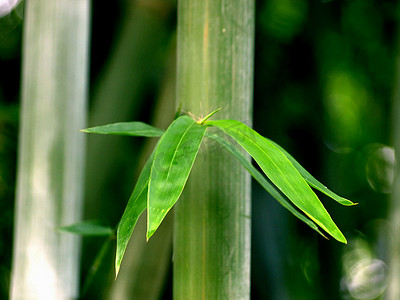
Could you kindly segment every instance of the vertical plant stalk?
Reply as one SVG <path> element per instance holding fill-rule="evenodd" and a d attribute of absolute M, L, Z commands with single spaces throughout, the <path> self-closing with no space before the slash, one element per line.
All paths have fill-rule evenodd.
<path fill-rule="evenodd" d="M 400 299 L 400 288 L 399 284 L 400 280 L 400 206 L 400 127 L 400 35 L 398 35 L 397 52 L 398 50 L 396 72 L 393 101 L 392 124 L 392 138 L 394 147 L 396 164 L 394 181 L 393 182 L 393 188 L 391 196 L 391 200 L 389 209 L 390 239 L 389 238 L 388 252 L 389 280 L 385 299 L 390 300 Z"/>
<path fill-rule="evenodd" d="M 145 101 L 144 94 L 154 79 L 155 70 L 162 58 L 159 53 L 168 37 L 166 22 L 174 6 L 172 0 L 127 0 L 126 9 L 121 24 L 121 30 L 116 38 L 109 58 L 94 87 L 93 97 L 88 122 L 91 127 L 104 124 L 138 119 Z M 85 214 L 86 219 L 98 218 L 118 221 L 121 216 L 121 205 L 128 199 L 133 187 L 131 182 L 126 181 L 126 199 L 117 199 L 118 203 L 109 204 L 115 192 L 110 186 L 110 179 L 120 175 L 126 166 L 126 155 L 121 153 L 125 150 L 129 154 L 132 150 L 132 140 L 126 137 L 114 136 L 110 138 L 94 135 L 87 135 L 88 152 L 86 165 Z M 120 273 L 116 283 L 113 276 L 108 276 L 104 274 L 114 274 L 114 264 L 110 263 L 108 271 L 93 280 L 93 285 L 87 290 L 90 297 L 99 297 L 108 294 L 109 299 L 131 299 L 132 290 L 139 288 L 143 278 L 134 270 L 138 265 L 133 263 L 129 271 Z M 138 261 L 142 264 L 141 256 L 146 256 L 145 238 L 131 246 L 136 256 L 132 259 Z M 92 252 L 92 245 L 84 242 L 83 249 L 83 257 L 90 256 Z M 133 177 L 138 161 L 134 158 L 130 158 L 131 165 L 127 168 Z M 107 284 L 101 284 L 103 279 Z M 152 298 L 143 298 L 149 300 Z"/>
<path fill-rule="evenodd" d="M 214 142 L 206 139 L 203 143 L 181 200 L 177 203 L 175 211 L 174 240 L 174 284 L 173 291 L 175 299 L 249 299 L 250 289 L 250 224 L 251 218 L 250 177 L 239 163 Z M 178 2 L 177 83 L 177 101 L 183 111 L 202 117 L 218 108 L 222 108 L 217 117 L 235 119 L 251 125 L 253 70 L 254 26 L 254 2 L 250 0 L 227 1 L 219 0 L 214 1 L 208 0 L 201 1 L 182 0 Z"/>
<path fill-rule="evenodd" d="M 78 297 L 79 269 L 79 239 L 73 235 L 55 231 L 58 226 L 74 223 L 80 219 L 82 203 L 84 152 L 84 135 L 77 131 L 86 125 L 86 112 L 90 7 L 88 0 L 61 0 L 55 1 L 37 0 L 26 2 L 23 49 L 22 92 L 22 107 L 18 160 L 18 171 L 16 201 L 16 207 L 11 294 L 11 299 L 69 299 Z"/>
<path fill-rule="evenodd" d="M 147 243 L 145 238 L 147 227 L 146 222 L 148 221 L 144 213 L 139 219 L 136 225 L 126 251 L 121 269 L 116 280 L 111 289 L 108 299 L 113 300 L 135 299 L 138 300 L 155 300 L 160 299 L 163 290 L 166 283 L 166 279 L 171 260 L 172 244 L 172 236 L 173 214 L 168 214 L 154 236 Z M 158 128 L 167 128 L 173 119 L 175 112 L 176 60 L 176 49 L 174 40 L 172 49 L 169 50 L 166 71 L 163 79 L 163 83 L 154 112 L 152 125 Z M 152 152 L 157 143 L 157 139 L 148 139 L 144 148 L 141 159 L 139 171 L 141 170 Z"/>

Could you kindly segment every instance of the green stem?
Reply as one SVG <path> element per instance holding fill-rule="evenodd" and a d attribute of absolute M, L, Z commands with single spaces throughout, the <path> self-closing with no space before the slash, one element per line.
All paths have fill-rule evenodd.
<path fill-rule="evenodd" d="M 206 121 L 212 116 L 216 113 L 222 109 L 220 108 L 217 109 L 210 113 L 205 117 L 199 120 L 198 123 L 198 124 L 203 125 L 205 121 Z"/>
<path fill-rule="evenodd" d="M 220 149 L 220 145 L 211 140 L 206 140 L 202 146 L 182 197 L 176 206 L 174 231 L 174 286 L 173 291 L 175 299 L 248 299 L 250 290 L 250 177 L 235 159 Z M 177 93 L 178 105 L 182 105 L 182 110 L 200 116 L 221 106 L 219 117 L 239 120 L 251 125 L 253 57 L 254 11 L 254 4 L 252 0 L 225 1 L 221 0 L 212 1 L 208 0 L 202 1 L 180 0 L 178 4 L 178 58 Z"/>

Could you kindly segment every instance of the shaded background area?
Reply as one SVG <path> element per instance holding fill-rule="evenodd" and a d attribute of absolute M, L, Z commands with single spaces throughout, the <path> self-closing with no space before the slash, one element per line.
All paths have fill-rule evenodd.
<path fill-rule="evenodd" d="M 395 1 L 352 0 L 327 2 L 300 0 L 259 0 L 256 6 L 255 78 L 254 93 L 254 128 L 284 147 L 318 179 L 340 195 L 359 203 L 357 207 L 343 208 L 319 193 L 322 201 L 348 239 L 348 246 L 325 240 L 290 215 L 257 185 L 253 185 L 252 271 L 252 299 L 382 299 L 387 282 L 388 213 L 393 180 L 395 160 L 392 145 L 392 106 L 394 91 L 398 88 L 397 75 L 399 4 Z M 176 17 L 174 1 L 138 1 L 119 0 L 110 5 L 109 1 L 93 1 L 92 6 L 92 29 L 89 125 L 99 125 L 111 122 L 137 120 L 153 123 L 164 128 L 173 117 L 170 101 L 174 96 L 174 70 Z M 7 299 L 10 274 L 19 101 L 23 9 L 21 5 L 0 20 L 0 298 Z M 88 136 L 88 147 L 85 218 L 101 219 L 114 226 L 118 222 L 149 147 L 147 140 L 115 137 Z M 107 249 L 97 272 L 87 284 L 86 278 L 95 257 L 104 242 L 102 238 L 84 238 L 81 269 L 85 300 L 110 298 L 117 283 L 113 281 L 114 245 Z M 160 280 L 161 299 L 171 299 L 171 257 L 168 248 L 163 276 Z M 159 255 L 149 257 L 156 264 L 161 264 Z"/>

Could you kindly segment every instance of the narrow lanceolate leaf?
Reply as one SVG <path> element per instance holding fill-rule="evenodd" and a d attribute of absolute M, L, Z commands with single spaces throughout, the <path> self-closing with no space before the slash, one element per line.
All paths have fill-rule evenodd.
<path fill-rule="evenodd" d="M 138 179 L 135 187 L 133 191 L 126 207 L 123 215 L 119 223 L 117 231 L 117 238 L 116 261 L 115 260 L 116 276 L 117 276 L 120 268 L 121 262 L 123 257 L 130 238 L 138 219 L 143 212 L 146 208 L 147 204 L 148 182 L 149 182 L 151 167 L 153 162 L 155 150 L 154 150 L 145 165 Z"/>
<path fill-rule="evenodd" d="M 187 180 L 200 146 L 203 137 L 205 133 L 206 127 L 198 124 L 194 120 L 187 116 L 182 116 L 175 120 L 170 126 L 160 140 L 155 155 L 151 171 L 148 195 L 148 221 L 147 238 L 150 238 L 156 230 L 168 212 L 180 197 Z"/>
<path fill-rule="evenodd" d="M 255 160 L 267 176 L 279 189 L 284 194 L 300 209 L 325 231 L 341 242 L 345 243 L 347 242 L 344 236 L 333 221 L 328 213 L 318 198 L 301 175 L 285 155 L 276 146 L 256 132 L 241 122 L 233 120 L 217 120 L 215 121 L 208 121 L 204 124 L 217 127 L 229 135 L 241 145 Z"/>
<path fill-rule="evenodd" d="M 206 136 L 218 142 L 240 162 L 243 166 L 260 185 L 272 196 L 284 207 L 290 211 L 294 215 L 309 226 L 316 231 L 325 238 L 326 237 L 319 229 L 315 223 L 302 214 L 292 206 L 278 190 L 266 180 L 264 176 L 249 162 L 243 154 L 234 147 L 227 141 L 220 137 L 214 134 L 210 134 L 206 133 Z"/>
<path fill-rule="evenodd" d="M 139 122 L 122 122 L 100 126 L 93 127 L 81 130 L 82 132 L 89 133 L 105 134 L 114 135 L 140 136 L 147 137 L 159 137 L 163 134 L 163 130 L 156 128 L 145 123 Z"/>
<path fill-rule="evenodd" d="M 89 220 L 85 221 L 66 226 L 60 227 L 57 230 L 71 233 L 83 236 L 111 236 L 114 234 L 114 230 L 110 227 L 102 224 L 100 221 L 96 220 Z"/>
<path fill-rule="evenodd" d="M 351 201 L 338 195 L 329 189 L 316 179 L 305 169 L 284 149 L 273 141 L 269 140 L 276 147 L 283 152 L 293 165 L 299 172 L 307 182 L 309 185 L 325 194 L 339 203 L 343 205 L 348 206 L 356 205 L 358 203 L 354 203 Z"/>

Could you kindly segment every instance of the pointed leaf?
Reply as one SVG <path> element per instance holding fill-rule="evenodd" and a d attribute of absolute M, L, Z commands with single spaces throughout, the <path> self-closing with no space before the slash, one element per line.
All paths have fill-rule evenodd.
<path fill-rule="evenodd" d="M 114 135 L 140 136 L 149 137 L 159 137 L 163 134 L 163 130 L 156 128 L 145 123 L 139 122 L 119 122 L 121 123 L 116 123 L 100 126 L 93 127 L 81 130 L 82 132 L 89 133 L 105 134 Z"/>
<path fill-rule="evenodd" d="M 206 132 L 206 136 L 218 142 L 240 162 L 243 166 L 258 183 L 272 196 L 285 208 L 287 209 L 294 215 L 309 226 L 316 231 L 325 238 L 326 237 L 318 228 L 315 223 L 302 214 L 291 205 L 281 194 L 275 187 L 268 182 L 265 178 L 246 158 L 246 157 L 227 141 L 215 134 L 210 134 Z"/>
<path fill-rule="evenodd" d="M 198 124 L 194 120 L 187 116 L 181 116 L 172 123 L 160 140 L 155 155 L 150 176 L 148 198 L 148 221 L 147 238 L 150 238 L 156 230 L 168 212 L 180 197 L 187 180 L 200 146 L 203 137 L 205 133 L 206 127 Z"/>
<path fill-rule="evenodd" d="M 98 220 L 87 220 L 70 225 L 61 227 L 58 228 L 59 231 L 63 231 L 84 236 L 111 236 L 114 234 L 114 230 L 110 227 L 102 224 L 102 222 Z"/>
<path fill-rule="evenodd" d="M 267 176 L 279 189 L 285 195 L 300 209 L 324 230 L 340 242 L 346 243 L 347 241 L 315 194 L 300 174 L 286 156 L 276 147 L 272 143 L 244 124 L 235 120 L 218 120 L 214 121 L 208 121 L 204 124 L 217 127 L 229 135 L 241 145 L 256 161 Z"/>
<path fill-rule="evenodd" d="M 333 199 L 339 203 L 343 205 L 348 206 L 356 205 L 358 203 L 354 203 L 351 201 L 338 195 L 330 190 L 320 182 L 316 179 L 305 169 L 284 149 L 273 141 L 269 140 L 276 147 L 283 152 L 293 165 L 299 172 L 307 182 L 308 184 Z"/>
<path fill-rule="evenodd" d="M 155 149 L 149 158 L 140 174 L 135 187 L 132 193 L 118 226 L 117 233 L 117 238 L 116 261 L 115 260 L 116 276 L 117 276 L 119 271 L 121 262 L 134 228 L 136 224 L 138 219 L 143 212 L 146 208 L 147 204 L 148 182 L 149 182 L 151 167 L 153 162 L 155 151 Z"/>

